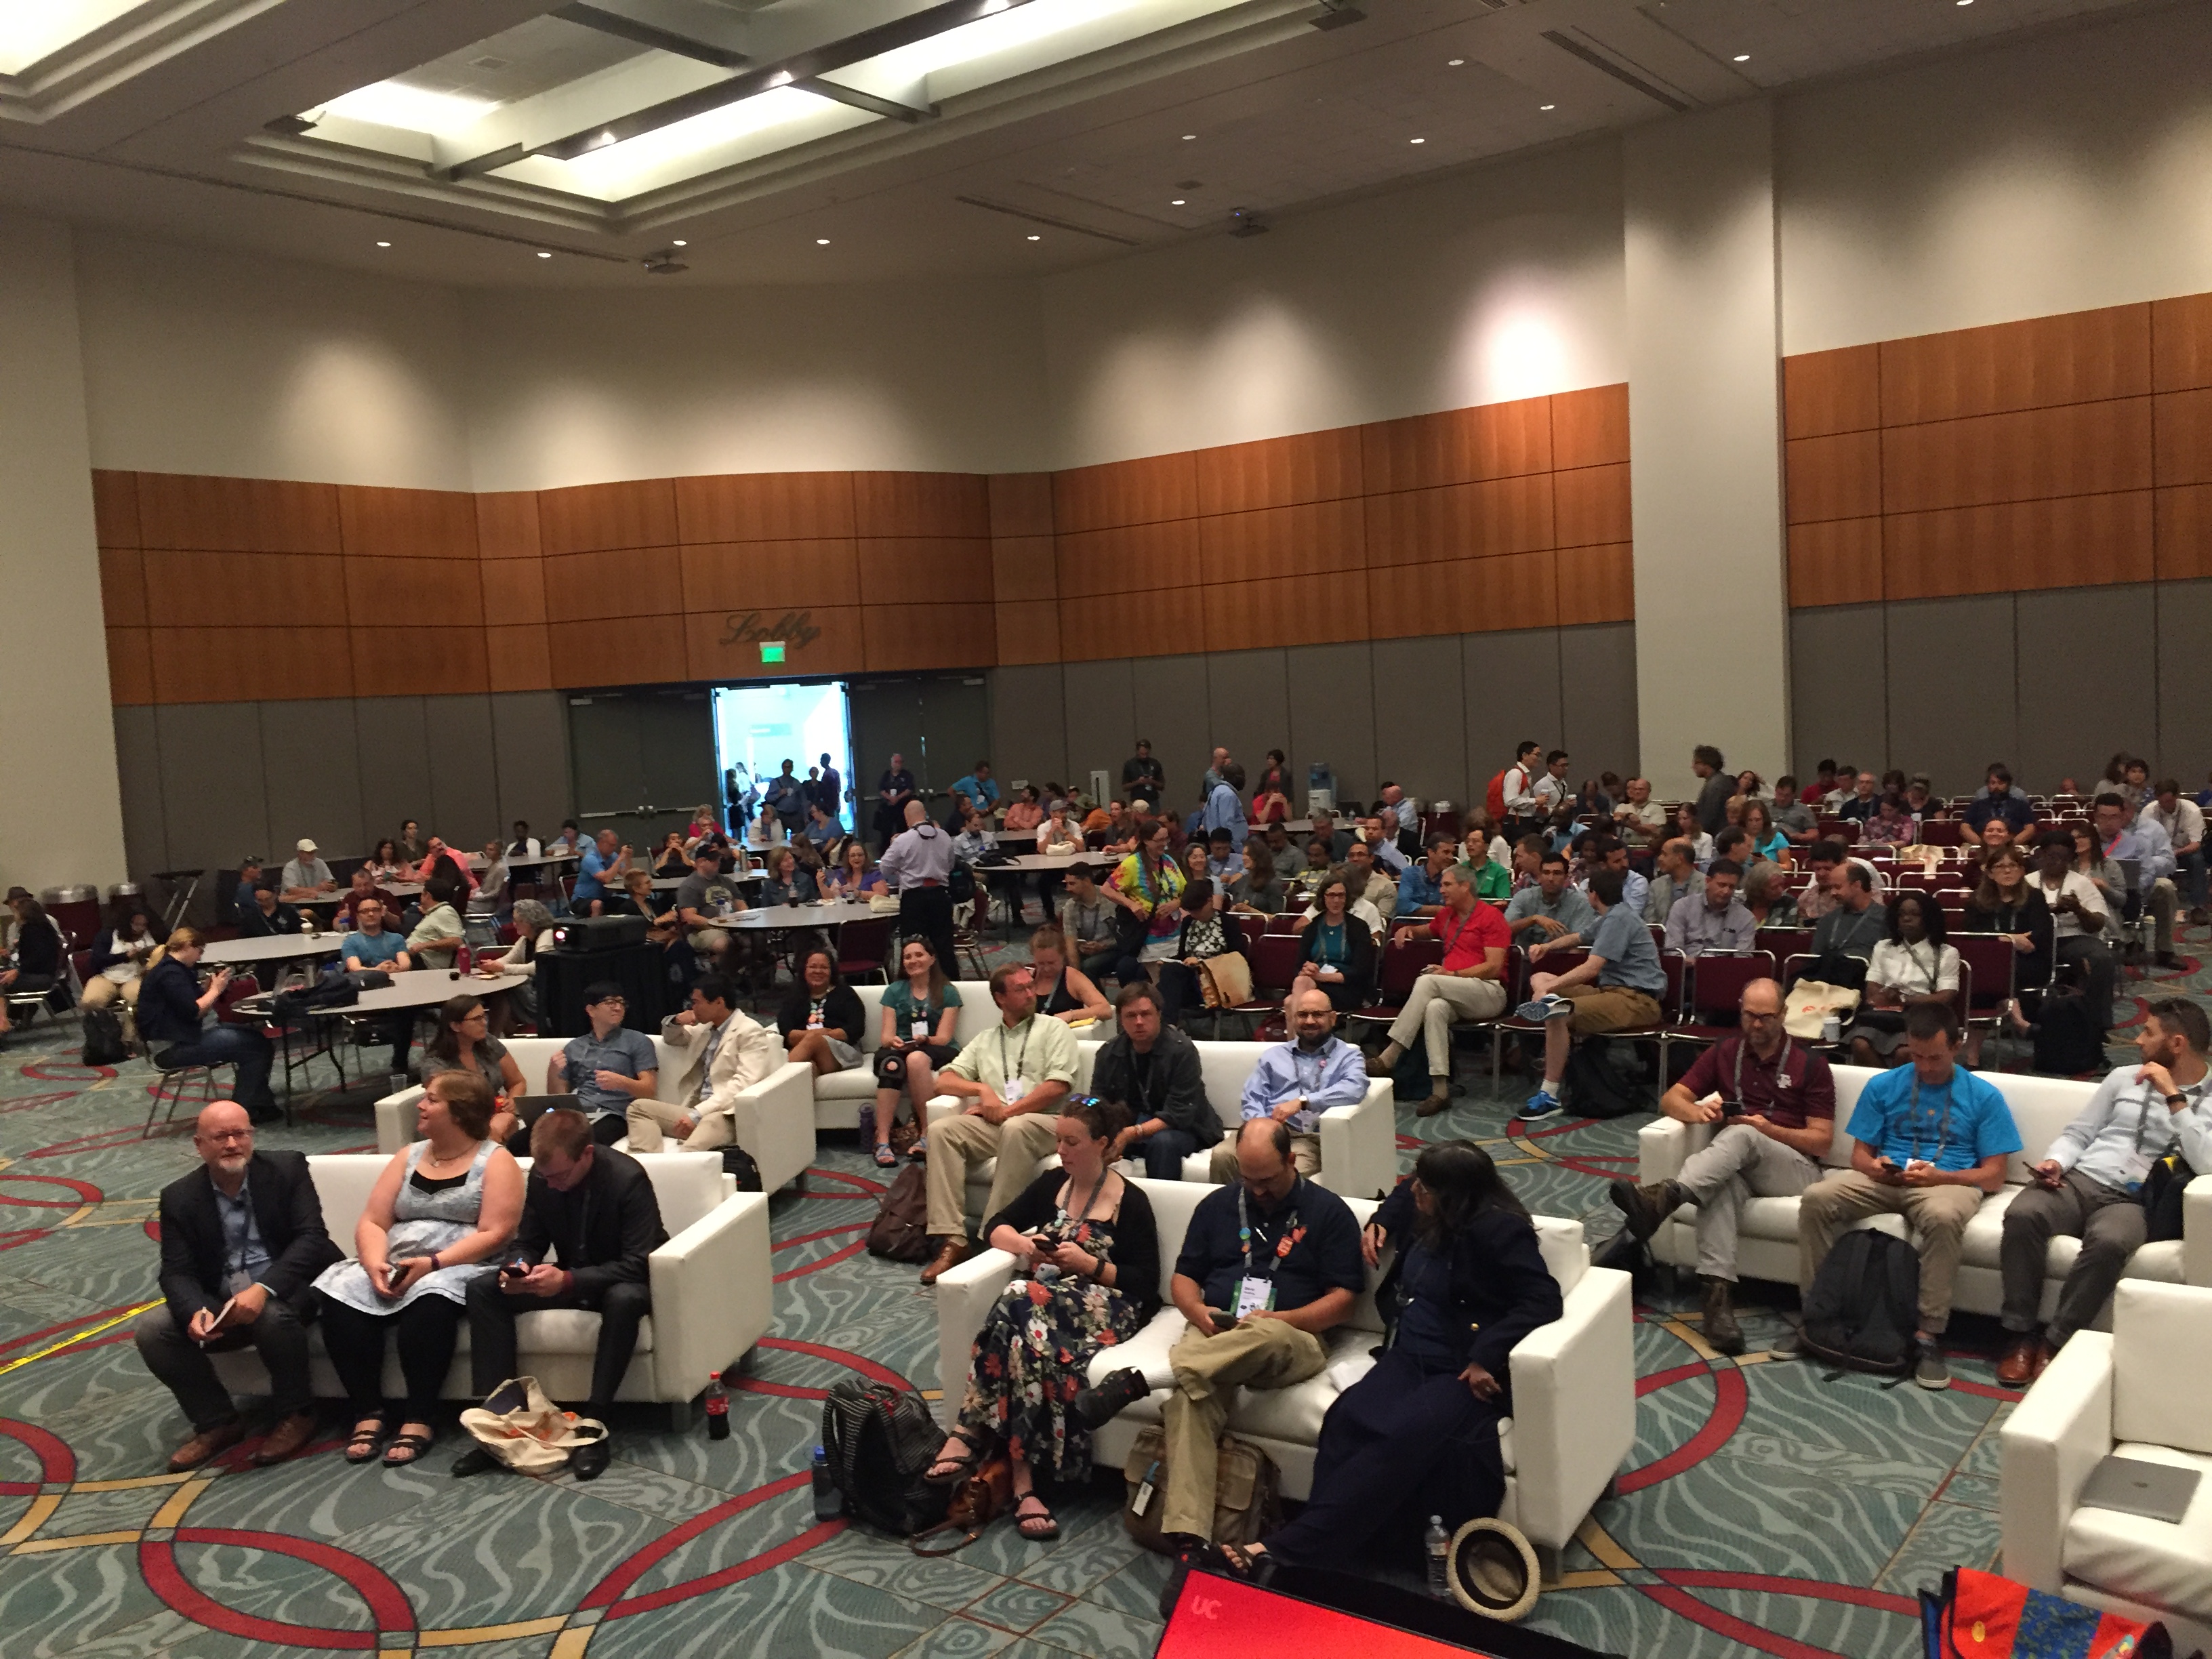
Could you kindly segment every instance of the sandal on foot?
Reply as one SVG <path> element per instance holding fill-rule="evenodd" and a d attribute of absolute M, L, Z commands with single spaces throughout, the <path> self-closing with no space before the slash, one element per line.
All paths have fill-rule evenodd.
<path fill-rule="evenodd" d="M 933 1461 L 925 1472 L 925 1482 L 934 1485 L 951 1485 L 963 1479 L 979 1464 L 984 1451 L 963 1432 L 957 1430 L 948 1434 L 948 1442 L 956 1442 L 966 1449 L 964 1455 L 941 1455 Z"/>
<path fill-rule="evenodd" d="M 382 1461 L 386 1467 L 398 1468 L 410 1466 L 419 1461 L 432 1446 L 434 1436 L 404 1433 L 396 1436 L 386 1448 Z"/>
<path fill-rule="evenodd" d="M 1231 1543 L 1208 1545 L 1213 1564 L 1227 1574 L 1259 1584 L 1265 1584 L 1273 1577 L 1274 1559 L 1262 1548 Z"/>
<path fill-rule="evenodd" d="M 911 1160 L 917 1162 L 926 1161 L 928 1151 L 926 1135 L 916 1139 L 909 1149 L 908 1156 Z"/>
<path fill-rule="evenodd" d="M 370 1428 L 355 1428 L 343 1450 L 344 1460 L 350 1464 L 358 1465 L 368 1463 L 376 1458 L 388 1425 L 380 1417 Z"/>
<path fill-rule="evenodd" d="M 1054 1512 L 1037 1492 L 1033 1490 L 1022 1495 L 1016 1504 L 1015 1518 L 1018 1533 L 1026 1540 L 1040 1542 L 1054 1540 L 1059 1534 L 1058 1522 Z M 1036 1505 L 1036 1511 L 1027 1511 L 1024 1506 L 1033 1504 Z M 1042 1530 L 1031 1530 L 1032 1526 L 1040 1527 Z"/>
<path fill-rule="evenodd" d="M 877 1144 L 872 1157 L 877 1166 L 882 1168 L 890 1168 L 895 1166 L 897 1161 L 896 1153 L 888 1142 Z"/>

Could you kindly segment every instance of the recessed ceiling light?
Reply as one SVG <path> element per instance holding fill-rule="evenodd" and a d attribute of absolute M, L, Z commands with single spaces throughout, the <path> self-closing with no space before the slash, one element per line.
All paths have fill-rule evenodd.
<path fill-rule="evenodd" d="M 1425 143 L 1425 139 L 1422 137 L 1414 137 L 1408 141 L 1411 144 L 1419 145 Z"/>
<path fill-rule="evenodd" d="M 1448 66 L 1454 67 L 1463 66 L 1466 60 L 1462 58 L 1455 58 L 1448 61 Z"/>
<path fill-rule="evenodd" d="M 1750 60 L 1750 54 L 1737 54 L 1732 61 L 1741 64 Z"/>
<path fill-rule="evenodd" d="M 1546 104 L 1540 106 L 1540 111 L 1549 112 L 1556 109 L 1556 104 Z"/>
<path fill-rule="evenodd" d="M 1179 207 L 1186 204 L 1186 198 L 1172 198 L 1170 204 Z"/>
<path fill-rule="evenodd" d="M 550 252 L 540 250 L 537 252 L 537 256 L 542 259 L 549 259 L 553 257 Z"/>
<path fill-rule="evenodd" d="M 672 240 L 672 246 L 678 247 L 688 246 L 688 242 L 681 238 Z"/>
<path fill-rule="evenodd" d="M 390 241 L 386 240 L 378 240 L 375 245 L 380 248 L 389 248 L 392 245 Z"/>
<path fill-rule="evenodd" d="M 1037 234 L 1029 234 L 1026 239 L 1030 242 L 1037 242 L 1041 241 L 1041 235 Z"/>
<path fill-rule="evenodd" d="M 825 246 L 830 245 L 830 239 L 824 238 L 816 238 L 817 246 Z"/>
<path fill-rule="evenodd" d="M 1182 139 L 1187 142 L 1195 140 L 1199 135 L 1193 133 L 1182 134 Z"/>

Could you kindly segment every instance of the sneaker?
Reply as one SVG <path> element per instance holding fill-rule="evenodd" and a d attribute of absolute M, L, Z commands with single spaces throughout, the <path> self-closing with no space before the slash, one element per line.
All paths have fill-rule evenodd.
<path fill-rule="evenodd" d="M 1917 1344 L 1917 1358 L 1912 1379 L 1920 1388 L 1931 1390 L 1947 1389 L 1951 1384 L 1951 1375 L 1937 1343 L 1932 1340 L 1923 1340 Z"/>
<path fill-rule="evenodd" d="M 1530 1097 L 1519 1113 L 1519 1116 L 1525 1121 L 1541 1119 L 1560 1113 L 1563 1109 L 1562 1102 L 1549 1090 L 1540 1088 Z"/>
<path fill-rule="evenodd" d="M 1767 1350 L 1768 1360 L 1778 1362 L 1795 1361 L 1803 1358 L 1806 1352 L 1801 1330 L 1793 1327 Z"/>
<path fill-rule="evenodd" d="M 1141 1371 L 1125 1367 L 1110 1372 L 1099 1384 L 1079 1390 L 1069 1405 L 1069 1414 L 1085 1427 L 1095 1430 L 1108 1422 L 1128 1407 L 1146 1397 L 1150 1391 Z"/>
<path fill-rule="evenodd" d="M 1568 1005 L 1565 999 L 1548 994 L 1544 996 L 1532 999 L 1519 1006 L 1516 1012 L 1516 1017 L 1524 1021 L 1540 1024 L 1546 1022 L 1556 1013 L 1564 1012 Z"/>

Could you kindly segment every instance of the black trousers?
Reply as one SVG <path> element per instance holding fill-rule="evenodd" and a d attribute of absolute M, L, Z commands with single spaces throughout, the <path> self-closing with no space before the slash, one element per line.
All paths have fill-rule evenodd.
<path fill-rule="evenodd" d="M 515 1318 L 522 1313 L 556 1309 L 598 1310 L 601 1320 L 593 1365 L 589 1414 L 600 1417 L 611 1403 L 634 1354 L 641 1322 L 651 1309 L 650 1290 L 644 1283 L 627 1282 L 609 1285 L 599 1292 L 542 1297 L 507 1293 L 499 1288 L 496 1275 L 486 1274 L 471 1282 L 467 1308 L 471 1339 L 471 1387 L 481 1398 L 515 1375 L 519 1365 Z"/>
<path fill-rule="evenodd" d="M 953 906 L 949 889 L 941 885 L 902 889 L 900 893 L 899 932 L 902 939 L 919 937 L 929 941 L 939 964 L 950 977 L 957 977 L 957 963 L 953 939 Z"/>
<path fill-rule="evenodd" d="M 611 1147 L 626 1135 L 628 1129 L 626 1116 L 623 1112 L 610 1112 L 592 1117 L 591 1124 L 592 1139 L 599 1146 Z M 519 1127 L 505 1141 L 506 1147 L 512 1156 L 520 1158 L 531 1156 L 529 1127 Z"/>
<path fill-rule="evenodd" d="M 423 1295 L 394 1314 L 367 1314 L 328 1297 L 321 1303 L 325 1347 L 358 1419 L 380 1413 L 385 1407 L 381 1377 L 386 1335 L 396 1332 L 398 1352 L 406 1389 L 402 1421 L 429 1422 L 438 1405 L 455 1350 L 463 1306 L 439 1295 Z"/>
<path fill-rule="evenodd" d="M 252 1346 L 271 1376 L 271 1401 L 279 1418 L 311 1408 L 308 1334 L 298 1312 L 286 1303 L 271 1298 L 252 1326 L 223 1333 L 204 1347 L 189 1336 L 165 1303 L 149 1310 L 137 1321 L 132 1335 L 148 1370 L 169 1389 L 197 1432 L 236 1419 L 235 1404 L 216 1371 L 210 1354 Z"/>

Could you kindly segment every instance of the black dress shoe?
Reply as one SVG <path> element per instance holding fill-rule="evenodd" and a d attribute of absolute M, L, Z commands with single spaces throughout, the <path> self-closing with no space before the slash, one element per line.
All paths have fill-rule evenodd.
<path fill-rule="evenodd" d="M 1140 1370 L 1126 1368 L 1110 1372 L 1098 1385 L 1080 1389 L 1070 1404 L 1069 1412 L 1082 1425 L 1095 1430 L 1110 1420 L 1123 1410 L 1146 1397 L 1151 1392 Z"/>
<path fill-rule="evenodd" d="M 502 1467 L 498 1459 L 483 1447 L 476 1447 L 462 1454 L 453 1465 L 450 1472 L 453 1477 L 465 1478 Z"/>
<path fill-rule="evenodd" d="M 595 1479 L 605 1470 L 611 1460 L 611 1454 L 606 1440 L 603 1438 L 576 1446 L 570 1451 L 568 1468 L 578 1481 L 588 1481 Z"/>

